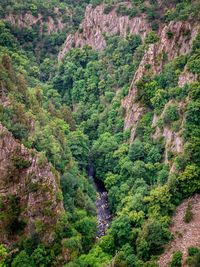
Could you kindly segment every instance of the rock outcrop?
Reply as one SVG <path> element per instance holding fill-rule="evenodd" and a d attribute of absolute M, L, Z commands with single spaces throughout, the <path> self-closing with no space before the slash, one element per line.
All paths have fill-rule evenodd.
<path fill-rule="evenodd" d="M 26 148 L 19 142 L 18 142 L 8 130 L 0 124 L 0 209 L 1 213 L 0 228 L 0 242 L 10 246 L 21 239 L 22 235 L 29 237 L 36 233 L 47 245 L 54 240 L 54 229 L 57 222 L 64 210 L 62 200 L 62 194 L 59 188 L 59 176 L 51 164 L 48 163 L 46 158 L 43 154 L 39 154 L 34 150 L 30 150 Z"/>
<path fill-rule="evenodd" d="M 147 34 L 150 30 L 150 26 L 146 19 L 146 16 L 143 14 L 140 16 L 132 18 L 131 19 L 127 16 L 117 16 L 116 10 L 115 6 L 109 14 L 105 14 L 104 11 L 105 5 L 102 4 L 94 8 L 90 5 L 87 6 L 85 13 L 85 17 L 78 30 L 73 36 L 72 34 L 68 35 L 63 48 L 59 54 L 58 58 L 62 59 L 69 50 L 74 47 L 83 47 L 84 45 L 88 45 L 95 49 L 100 50 L 104 49 L 106 45 L 105 35 L 111 36 L 116 34 L 120 34 L 120 36 L 125 37 L 129 33 L 135 34 L 139 34 L 144 39 Z"/>
<path fill-rule="evenodd" d="M 185 69 L 181 75 L 179 76 L 178 85 L 179 87 L 183 87 L 186 84 L 188 84 L 196 81 L 197 79 L 197 74 L 194 74 L 189 72 Z"/>
<path fill-rule="evenodd" d="M 122 104 L 126 110 L 126 114 L 124 126 L 125 129 L 131 128 L 131 140 L 135 139 L 135 131 L 138 122 L 144 112 L 144 108 L 139 105 L 136 100 L 137 89 L 136 85 L 139 80 L 146 74 L 147 70 L 145 66 L 149 65 L 152 76 L 160 73 L 167 62 L 182 54 L 187 54 L 191 49 L 193 40 L 197 34 L 198 30 L 198 25 L 188 22 L 172 21 L 168 25 L 164 25 L 158 32 L 159 40 L 157 43 L 149 45 L 149 46 L 135 74 L 129 90 L 129 94 L 124 100 Z M 182 87 L 183 83 L 183 78 L 179 78 L 179 83 Z M 167 33 L 171 32 L 170 39 Z M 164 59 L 166 54 L 167 59 L 168 60 Z M 191 78 L 194 79 L 194 77 Z"/>
<path fill-rule="evenodd" d="M 160 127 L 159 128 L 157 124 L 159 120 L 163 120 L 166 108 L 172 104 L 176 104 L 179 109 L 180 110 L 185 108 L 186 104 L 185 102 L 181 102 L 177 103 L 170 100 L 165 106 L 161 115 L 159 116 L 155 114 L 154 115 L 151 127 L 155 129 L 154 133 L 151 137 L 155 140 L 159 139 L 163 137 L 164 139 L 165 144 L 164 161 L 165 163 L 169 163 L 171 168 L 171 171 L 175 169 L 173 165 L 171 166 L 169 158 L 170 158 L 170 153 L 176 154 L 179 153 L 183 152 L 184 143 L 181 135 L 183 125 L 184 117 L 185 116 L 181 116 L 180 121 L 179 120 L 180 127 L 179 131 L 175 131 L 171 129 L 170 125 L 162 125 L 164 126 Z"/>
<path fill-rule="evenodd" d="M 45 17 L 41 14 L 40 13 L 36 16 L 35 16 L 30 12 L 18 14 L 9 13 L 4 19 L 6 21 L 18 28 L 31 28 L 36 25 L 38 24 L 40 33 L 43 33 L 44 31 L 44 25 L 46 26 L 46 30 L 47 34 L 56 33 L 54 32 L 59 32 L 63 31 L 66 25 L 67 24 L 62 21 L 62 17 L 57 10 L 58 13 L 54 19 L 50 16 L 47 16 L 47 18 L 43 18 Z"/>

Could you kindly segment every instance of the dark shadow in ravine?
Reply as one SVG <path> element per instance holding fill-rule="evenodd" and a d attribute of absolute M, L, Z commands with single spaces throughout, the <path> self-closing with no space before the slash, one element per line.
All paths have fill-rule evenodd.
<path fill-rule="evenodd" d="M 105 235 L 106 231 L 108 228 L 111 222 L 112 217 L 111 212 L 108 205 L 108 196 L 104 183 L 96 177 L 95 176 L 95 171 L 92 162 L 90 161 L 88 165 L 88 175 L 89 177 L 92 181 L 95 187 L 97 196 L 96 202 L 97 212 L 97 237 L 101 237 L 101 236 Z"/>

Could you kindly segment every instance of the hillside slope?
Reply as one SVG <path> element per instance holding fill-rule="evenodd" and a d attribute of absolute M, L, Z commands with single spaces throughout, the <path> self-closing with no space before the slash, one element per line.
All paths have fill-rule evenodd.
<path fill-rule="evenodd" d="M 199 231 L 197 225 L 200 184 L 199 180 L 200 172 L 200 97 L 200 4 L 198 0 L 143 1 L 139 0 L 125 1 L 111 0 L 45 1 L 41 3 L 37 0 L 17 3 L 10 0 L 8 8 L 3 1 L 0 6 L 0 94 L 1 148 L 2 153 L 0 181 L 0 196 L 2 200 L 2 245 L 0 245 L 0 262 L 13 267 L 57 266 L 74 267 L 151 267 L 166 266 L 175 267 L 187 264 L 192 267 L 200 265 Z M 105 200 L 100 210 L 94 183 L 102 185 Z M 99 216 L 106 231 L 98 235 Z M 11 238 L 7 231 L 7 226 L 16 233 Z M 196 227 L 195 239 L 189 239 Z M 192 209 L 188 204 L 189 198 L 193 200 Z M 175 233 L 180 226 L 181 233 Z M 32 170 L 37 177 L 32 176 Z"/>
<path fill-rule="evenodd" d="M 200 247 L 200 234 L 199 236 L 200 230 L 199 222 L 200 216 L 200 195 L 196 194 L 179 205 L 174 216 L 173 216 L 171 225 L 170 230 L 174 237 L 174 240 L 169 243 L 165 250 L 165 253 L 160 257 L 159 262 L 159 267 L 167 267 L 172 259 L 173 252 L 181 251 L 183 254 L 183 267 L 188 266 L 187 262 L 188 254 L 188 248 L 193 247 Z M 188 205 L 188 203 L 191 203 L 193 217 L 191 221 L 186 223 L 184 219 Z"/>
<path fill-rule="evenodd" d="M 0 160 L 1 178 L 0 183 L 1 205 L 1 220 L 0 224 L 1 228 L 0 238 L 0 242 L 10 244 L 20 240 L 20 236 L 24 235 L 30 237 L 36 233 L 46 244 L 51 243 L 54 239 L 54 232 L 56 224 L 64 211 L 63 204 L 59 196 L 61 194 L 60 187 L 59 175 L 47 161 L 47 160 L 33 150 L 31 151 L 27 149 L 14 138 L 11 133 L 8 132 L 6 128 L 0 125 Z"/>

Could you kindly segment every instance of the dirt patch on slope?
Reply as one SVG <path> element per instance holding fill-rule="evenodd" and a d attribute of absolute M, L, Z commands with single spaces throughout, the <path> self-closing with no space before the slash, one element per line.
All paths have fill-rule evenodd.
<path fill-rule="evenodd" d="M 200 248 L 200 194 L 195 194 L 194 196 L 182 202 L 178 207 L 175 214 L 174 215 L 172 220 L 172 224 L 170 228 L 171 233 L 174 235 L 174 240 L 166 247 L 165 251 L 161 256 L 158 262 L 160 267 L 167 267 L 169 263 L 174 252 L 180 250 L 183 254 L 183 263 L 182 267 L 184 267 L 188 266 L 186 263 L 188 247 L 193 246 L 199 246 Z M 184 217 L 187 206 L 190 201 L 192 205 L 193 218 L 191 222 L 187 223 L 184 222 Z"/>

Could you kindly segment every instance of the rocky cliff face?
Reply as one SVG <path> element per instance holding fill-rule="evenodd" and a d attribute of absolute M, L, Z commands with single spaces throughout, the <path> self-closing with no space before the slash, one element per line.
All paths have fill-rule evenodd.
<path fill-rule="evenodd" d="M 36 26 L 34 25 L 38 25 L 40 33 L 46 32 L 49 34 L 56 32 L 61 32 L 66 26 L 66 22 L 65 24 L 62 20 L 62 14 L 59 13 L 59 10 L 55 10 L 56 15 L 54 19 L 50 16 L 47 16 L 47 18 L 43 18 L 45 17 L 40 13 L 36 16 L 35 16 L 30 12 L 28 12 L 24 14 L 16 14 L 10 13 L 6 16 L 4 20 L 10 23 L 16 27 L 19 28 L 30 28 Z M 44 27 L 45 24 L 46 30 Z"/>
<path fill-rule="evenodd" d="M 72 34 L 68 35 L 63 48 L 59 54 L 59 59 L 62 59 L 67 51 L 68 51 L 73 47 L 83 47 L 84 45 L 88 45 L 98 50 L 102 50 L 106 45 L 105 38 L 105 34 L 111 36 L 116 34 L 120 34 L 120 36 L 125 37 L 129 33 L 135 34 L 139 34 L 144 39 L 146 35 L 150 30 L 150 26 L 147 21 L 145 16 L 143 13 L 141 16 L 135 17 L 131 19 L 127 16 L 117 16 L 116 10 L 115 6 L 109 14 L 105 14 L 104 11 L 105 5 L 100 5 L 94 8 L 90 5 L 88 5 L 85 13 L 85 17 L 78 30 L 73 36 Z"/>
<path fill-rule="evenodd" d="M 157 43 L 149 45 L 140 64 L 131 84 L 128 95 L 123 102 L 123 106 L 124 106 L 126 110 L 126 114 L 124 127 L 125 129 L 132 128 L 131 135 L 131 140 L 133 140 L 135 136 L 135 131 L 138 122 L 144 111 L 144 108 L 136 101 L 136 97 L 137 89 L 136 84 L 147 72 L 146 65 L 150 65 L 151 67 L 150 71 L 152 76 L 160 73 L 166 63 L 171 60 L 177 56 L 188 53 L 191 49 L 192 43 L 198 31 L 198 25 L 195 25 L 189 22 L 176 22 L 172 21 L 169 25 L 165 25 L 158 31 L 159 40 Z M 182 86 L 186 81 L 182 75 L 179 80 L 179 84 Z M 168 32 L 172 32 L 172 37 L 170 38 L 166 36 Z M 188 81 L 195 78 L 192 74 L 192 78 L 187 78 Z M 165 54 L 167 57 L 167 62 L 164 58 Z"/>
<path fill-rule="evenodd" d="M 170 153 L 174 153 L 174 154 L 183 152 L 183 140 L 181 136 L 182 127 L 180 127 L 180 130 L 176 132 L 173 130 L 167 125 L 163 127 L 158 127 L 157 123 L 160 119 L 164 119 L 163 118 L 166 108 L 172 104 L 176 104 L 179 109 L 183 109 L 186 105 L 187 104 L 183 102 L 177 103 L 178 102 L 169 101 L 165 106 L 163 111 L 161 115 L 159 116 L 158 117 L 155 113 L 154 115 L 153 120 L 151 127 L 155 129 L 154 133 L 152 136 L 153 139 L 156 140 L 163 137 L 165 141 L 165 145 L 164 160 L 165 163 L 168 163 L 171 168 L 171 172 L 172 171 L 174 170 L 174 166 L 172 166 L 170 160 L 169 162 L 170 154 Z M 184 119 L 182 116 L 180 123 L 182 126 Z"/>
<path fill-rule="evenodd" d="M 19 241 L 22 236 L 31 237 L 31 235 L 36 234 L 47 244 L 52 242 L 54 238 L 54 230 L 56 223 L 64 210 L 62 202 L 62 194 L 59 188 L 59 175 L 47 161 L 45 157 L 33 150 L 29 150 L 16 140 L 8 130 L 0 124 L 0 209 L 1 213 L 0 228 L 0 242 L 9 245 Z"/>
<path fill-rule="evenodd" d="M 162 71 L 165 64 L 180 55 L 187 54 L 191 49 L 193 41 L 197 34 L 199 26 L 192 21 L 172 21 L 168 24 L 164 24 L 160 23 L 157 33 L 159 39 L 158 43 L 150 44 L 147 48 L 138 68 L 133 78 L 129 91 L 128 96 L 121 102 L 126 111 L 124 129 L 131 129 L 131 136 L 130 141 L 134 140 L 138 122 L 143 114 L 145 113 L 145 108 L 140 103 L 136 101 L 137 89 L 136 84 L 148 72 L 152 77 Z M 117 16 L 116 10 L 117 6 L 114 7 L 109 14 L 104 14 L 105 5 L 102 4 L 94 8 L 90 5 L 87 6 L 84 19 L 80 26 L 78 31 L 73 35 L 69 35 L 66 40 L 63 48 L 59 54 L 59 59 L 62 59 L 69 50 L 74 47 L 82 47 L 85 45 L 89 45 L 95 49 L 100 50 L 104 49 L 106 45 L 105 35 L 109 36 L 119 33 L 123 38 L 127 33 L 138 34 L 142 37 L 143 41 L 151 29 L 144 13 L 137 17 L 131 19 L 127 16 Z M 168 151 L 171 150 L 174 152 L 181 152 L 182 148 L 182 140 L 178 133 L 173 132 L 169 129 L 165 127 L 162 132 L 157 128 L 153 138 L 163 136 L 166 141 L 165 160 L 167 163 L 168 159 Z M 196 79 L 195 75 L 187 72 L 186 69 L 179 77 L 178 86 L 183 87 L 185 83 L 193 81 Z M 159 4 L 162 10 L 162 1 L 159 1 Z M 150 69 L 145 67 L 150 65 Z"/>

